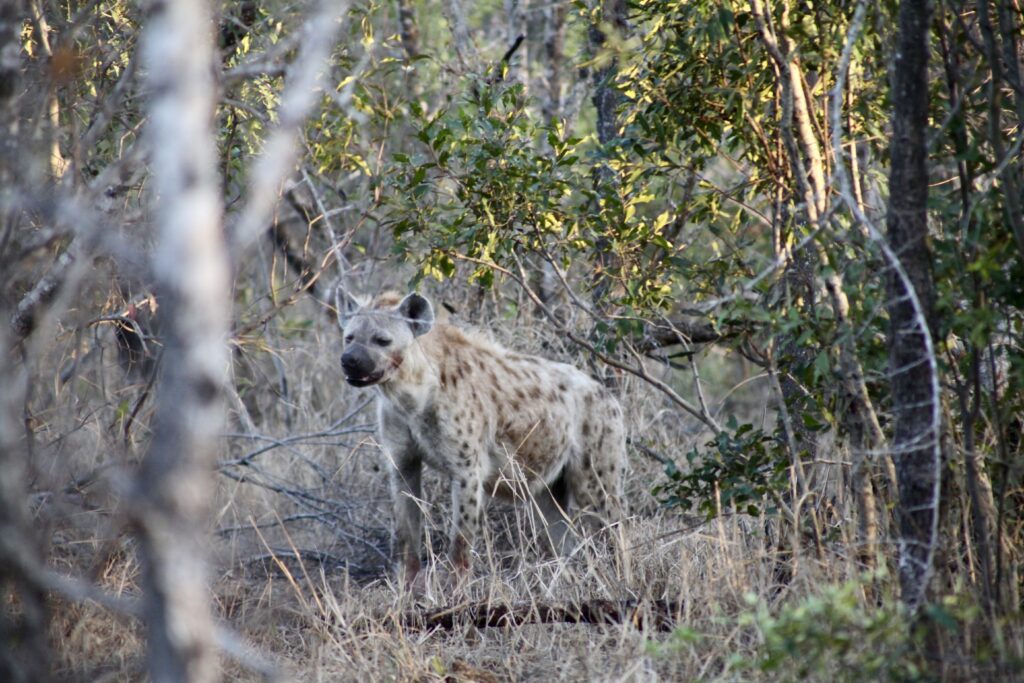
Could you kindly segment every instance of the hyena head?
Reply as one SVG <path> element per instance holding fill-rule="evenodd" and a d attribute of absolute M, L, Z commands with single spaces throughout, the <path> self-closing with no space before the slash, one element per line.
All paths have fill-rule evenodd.
<path fill-rule="evenodd" d="M 427 299 L 413 292 L 399 302 L 396 295 L 386 294 L 378 297 L 372 303 L 360 307 L 343 321 L 344 350 L 341 357 L 341 363 L 347 382 L 353 386 L 363 387 L 387 382 L 393 377 L 402 363 L 410 345 L 414 343 L 415 338 L 427 333 L 433 327 L 434 315 L 432 307 Z"/>

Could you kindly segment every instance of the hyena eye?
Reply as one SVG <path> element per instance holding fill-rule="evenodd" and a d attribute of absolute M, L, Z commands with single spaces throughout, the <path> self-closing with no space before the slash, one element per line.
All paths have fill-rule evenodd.
<path fill-rule="evenodd" d="M 344 342 L 347 344 L 352 342 L 354 338 L 354 334 L 349 334 L 344 337 Z"/>
<path fill-rule="evenodd" d="M 377 345 L 383 347 L 388 347 L 391 343 L 391 339 L 383 337 L 378 336 L 373 338 L 373 342 Z"/>

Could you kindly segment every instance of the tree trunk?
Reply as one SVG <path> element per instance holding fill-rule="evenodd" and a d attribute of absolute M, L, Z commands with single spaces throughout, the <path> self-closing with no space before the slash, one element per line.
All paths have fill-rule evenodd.
<path fill-rule="evenodd" d="M 397 4 L 399 24 L 399 32 L 404 52 L 407 60 L 415 59 L 419 54 L 419 33 L 414 11 L 408 0 L 397 0 Z"/>
<path fill-rule="evenodd" d="M 926 137 L 928 110 L 928 31 L 931 15 L 931 3 L 903 0 L 899 8 L 899 35 L 894 60 L 890 192 L 887 226 L 889 246 L 899 259 L 888 275 L 889 350 L 894 422 L 893 450 L 899 484 L 900 556 L 899 562 L 902 599 L 912 611 L 924 601 L 936 549 L 939 488 L 939 419 L 936 368 L 932 344 L 933 283 L 930 252 L 926 239 L 928 185 Z"/>
<path fill-rule="evenodd" d="M 52 660 L 47 637 L 47 612 L 45 595 L 32 579 L 33 570 L 44 565 L 39 531 L 33 529 L 27 494 L 28 455 L 24 441 L 24 426 L 20 418 L 24 404 L 26 377 L 24 369 L 15 367 L 13 361 L 17 356 L 10 347 L 11 338 L 6 329 L 0 328 L 0 418 L 0 600 L 4 604 L 0 609 L 0 680 L 16 683 L 50 680 L 49 664 Z"/>
<path fill-rule="evenodd" d="M 50 680 L 49 664 L 51 660 L 47 638 L 47 617 L 45 596 L 31 579 L 32 568 L 44 565 L 39 531 L 33 529 L 27 496 L 28 470 L 28 453 L 25 447 L 25 429 L 22 419 L 26 386 L 26 374 L 17 354 L 12 348 L 17 342 L 5 325 L 0 325 L 0 604 L 0 680 L 16 683 Z M 19 175 L 25 173 L 19 145 L 22 141 L 19 111 L 22 63 L 20 37 L 25 8 L 19 1 L 0 4 L 0 132 L 0 205 L 6 206 L 6 193 L 17 191 Z M 12 218 L 5 211 L 0 217 L 0 234 L 16 227 L 7 225 Z M 2 310 L 2 320 L 6 321 L 9 311 Z M 0 302 L 4 302 L 8 294 L 2 293 Z"/>
<path fill-rule="evenodd" d="M 601 145 L 605 145 L 620 136 L 620 123 L 617 110 L 622 98 L 612 83 L 618 70 L 617 60 L 610 58 L 604 67 L 593 69 L 593 103 L 597 114 L 596 127 L 598 139 Z M 618 265 L 618 260 L 611 251 L 611 245 L 608 239 L 601 237 L 595 244 L 595 272 L 592 278 L 592 295 L 596 310 L 603 312 L 607 310 L 607 300 L 615 280 L 609 275 Z M 598 22 L 589 27 L 589 42 L 593 55 L 597 58 L 607 41 L 606 29 L 610 27 L 623 34 L 627 28 L 626 14 L 627 8 L 624 0 L 603 0 Z M 601 163 L 594 171 L 596 183 L 612 187 L 617 186 L 617 179 L 613 170 L 606 164 Z"/>
<path fill-rule="evenodd" d="M 544 84 L 541 96 L 542 117 L 546 124 L 552 124 L 560 120 L 563 114 L 562 77 L 564 50 L 566 5 L 561 3 L 551 3 L 543 6 L 541 12 L 543 44 L 543 62 Z"/>
<path fill-rule="evenodd" d="M 201 0 L 154 3 L 143 45 L 151 92 L 149 141 L 153 149 L 152 164 L 159 238 L 154 267 L 165 324 L 163 375 L 159 387 L 152 442 L 138 479 L 135 512 L 144 567 L 145 615 L 149 630 L 149 667 L 153 681 L 211 681 L 219 679 L 219 665 L 214 644 L 215 625 L 206 578 L 204 534 L 212 491 L 214 461 L 223 418 L 222 388 L 228 361 L 227 342 L 231 289 L 227 252 L 221 224 L 222 207 L 217 174 L 217 154 L 213 128 L 215 62 L 209 6 Z"/>
<path fill-rule="evenodd" d="M 1024 219 L 1021 205 L 1020 166 L 1007 157 L 1004 142 L 1001 101 L 1005 78 L 1001 59 L 1006 58 L 1009 78 L 1019 77 L 1019 67 L 1016 54 L 1009 51 L 1007 45 L 1015 46 L 1014 25 L 1004 7 L 999 13 L 1000 21 L 998 28 L 1001 36 L 997 39 L 990 15 L 989 0 L 978 0 L 977 4 L 979 29 L 983 38 L 991 76 L 988 80 L 988 129 L 991 145 L 1004 187 L 1002 195 L 1005 203 L 1005 219 L 1015 239 L 1020 255 L 1024 259 Z M 1016 103 L 1018 114 L 1024 117 L 1024 105 L 1019 94 Z M 999 45 L 999 39 L 1004 43 L 1002 51 Z M 1005 35 L 1002 31 L 1010 31 L 1010 35 Z"/>
<path fill-rule="evenodd" d="M 781 104 L 779 128 L 795 188 L 789 188 L 788 194 L 803 200 L 797 223 L 807 229 L 815 227 L 824 211 L 825 189 L 823 164 L 819 144 L 814 134 L 802 84 L 803 76 L 793 55 L 794 47 L 786 35 L 789 26 L 787 9 L 783 10 L 776 33 L 769 12 L 760 0 L 751 0 L 750 5 L 762 43 L 775 64 L 776 88 Z M 790 577 L 795 573 L 799 559 L 800 526 L 802 522 L 797 501 L 806 496 L 806 479 L 803 475 L 803 461 L 813 462 L 816 458 L 815 435 L 800 418 L 789 420 L 789 415 L 799 416 L 814 409 L 808 402 L 808 394 L 790 371 L 778 375 L 780 408 L 779 419 L 790 452 L 792 477 L 789 502 L 795 506 L 792 522 L 795 528 L 779 536 L 793 538 Z M 793 249 L 799 239 L 795 230 L 785 230 L 791 216 L 786 208 L 772 219 L 779 225 L 776 256 L 787 261 L 779 286 L 784 290 L 779 300 L 782 307 L 793 307 L 812 314 L 815 303 L 815 275 L 818 265 L 818 252 L 812 249 Z M 814 358 L 815 348 L 796 344 L 799 334 L 785 333 L 777 339 L 779 360 L 788 368 L 808 367 Z M 812 529 L 817 530 L 818 524 L 813 505 L 807 507 Z"/>

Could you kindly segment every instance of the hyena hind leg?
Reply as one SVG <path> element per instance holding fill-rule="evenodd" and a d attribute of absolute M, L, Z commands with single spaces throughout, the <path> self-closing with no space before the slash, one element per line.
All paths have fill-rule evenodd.
<path fill-rule="evenodd" d="M 623 478 L 625 474 L 624 449 L 595 450 L 592 457 L 586 455 L 568 469 L 568 473 L 572 494 L 579 509 L 578 514 L 583 530 L 589 533 L 594 533 L 611 525 L 619 523 L 627 516 L 623 494 Z"/>
<path fill-rule="evenodd" d="M 556 555 L 567 556 L 573 549 L 575 545 L 569 524 L 569 510 L 571 495 L 567 471 L 563 470 L 555 480 L 534 495 L 534 500 L 543 518 L 544 524 L 539 541 L 542 547 Z"/>

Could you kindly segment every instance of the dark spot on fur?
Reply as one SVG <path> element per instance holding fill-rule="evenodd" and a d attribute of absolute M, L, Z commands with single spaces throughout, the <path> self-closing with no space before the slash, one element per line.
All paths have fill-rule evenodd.
<path fill-rule="evenodd" d="M 558 391 L 561 392 L 565 392 L 567 389 L 566 383 L 562 382 L 558 384 Z"/>
<path fill-rule="evenodd" d="M 536 386 L 532 386 L 529 391 L 529 395 L 532 400 L 539 400 L 541 396 L 541 392 L 540 387 Z"/>
<path fill-rule="evenodd" d="M 582 434 L 586 436 L 587 435 L 589 435 L 591 429 L 590 424 L 589 422 L 585 421 L 584 421 L 582 425 Z"/>

